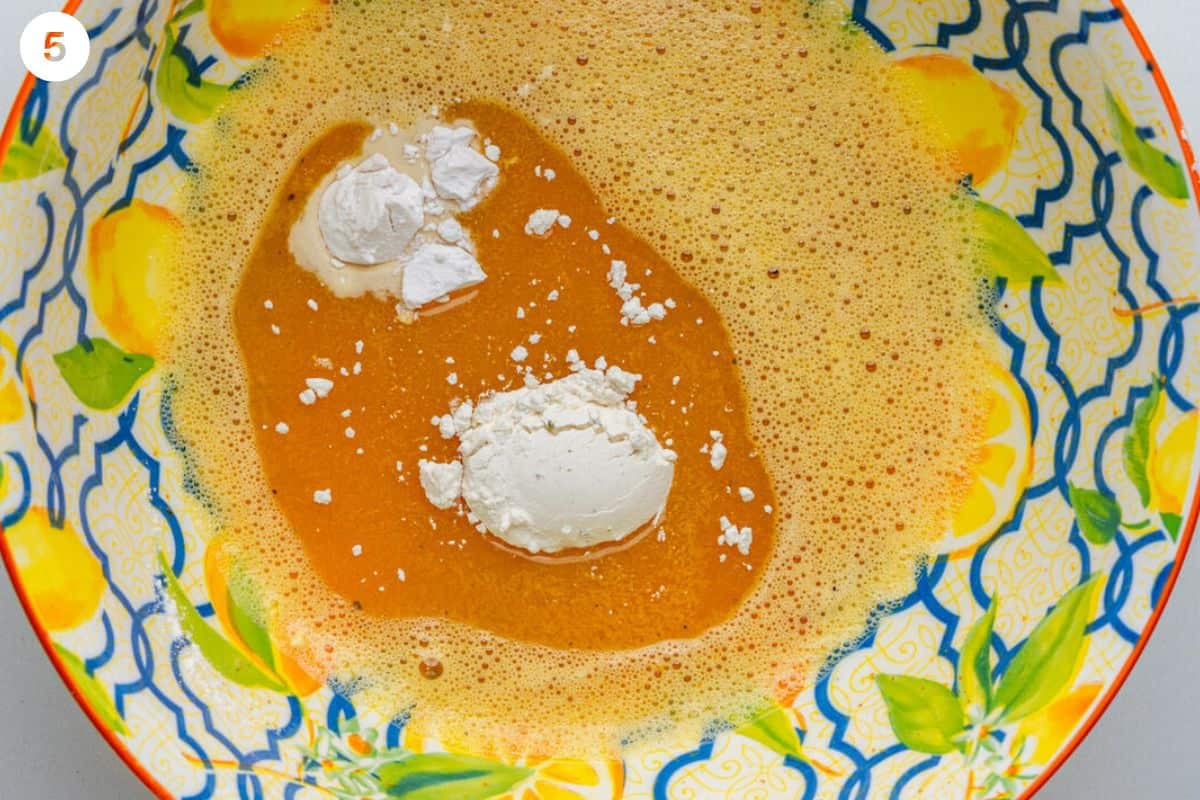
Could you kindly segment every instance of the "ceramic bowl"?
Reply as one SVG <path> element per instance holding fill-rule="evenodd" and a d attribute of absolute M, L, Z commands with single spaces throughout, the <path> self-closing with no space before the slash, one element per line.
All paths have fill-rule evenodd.
<path fill-rule="evenodd" d="M 1120 0 L 1015 3 L 991 0 L 846 0 L 847 12 L 921 87 L 986 208 L 999 257 L 994 274 L 998 336 L 1006 361 L 995 377 L 995 422 L 973 493 L 977 513 L 920 572 L 912 593 L 889 607 L 804 690 L 748 725 L 701 741 L 632 749 L 621 761 L 580 761 L 566 757 L 503 763 L 479 754 L 442 756 L 405 726 L 274 662 L 269 645 L 248 632 L 204 570 L 207 532 L 161 415 L 171 390 L 155 367 L 161 330 L 154 295 L 157 248 L 169 241 L 195 131 L 277 32 L 270 20 L 305 4 L 296 0 L 87 0 L 68 4 L 92 35 L 91 60 L 79 78 L 56 84 L 26 80 L 0 139 L 0 551 L 48 656 L 99 731 L 157 795 L 175 798 L 417 798 L 421 800 L 673 798 L 997 799 L 1032 796 L 1109 704 L 1142 649 L 1174 582 L 1197 519 L 1195 460 L 1200 379 L 1199 269 L 1194 159 L 1162 77 Z M 415 795 L 396 779 L 407 772 L 425 777 Z M 266 21 L 252 27 L 238 19 L 252 4 Z"/>

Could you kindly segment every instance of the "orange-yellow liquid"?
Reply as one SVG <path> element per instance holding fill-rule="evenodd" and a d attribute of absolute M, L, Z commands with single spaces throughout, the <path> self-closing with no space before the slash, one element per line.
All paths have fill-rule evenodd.
<path fill-rule="evenodd" d="M 659 255 L 622 225 L 612 224 L 582 176 L 522 118 L 493 104 L 471 103 L 449 112 L 472 120 L 479 133 L 501 147 L 504 179 L 482 204 L 461 218 L 490 277 L 461 304 L 406 325 L 397 318 L 394 298 L 334 298 L 289 256 L 288 234 L 317 182 L 358 151 L 371 128 L 360 124 L 340 125 L 316 140 L 278 194 L 241 280 L 234 313 L 238 338 L 250 377 L 249 401 L 257 448 L 276 501 L 328 586 L 372 615 L 449 618 L 510 638 L 558 647 L 627 648 L 694 636 L 724 619 L 748 590 L 772 549 L 771 487 L 747 429 L 746 407 L 729 340 L 716 310 Z M 450 402 L 523 385 L 509 354 L 516 345 L 526 346 L 538 377 L 569 375 L 566 353 L 573 348 L 590 363 L 598 357 L 645 376 L 635 393 L 638 409 L 661 440 L 670 439 L 679 459 L 663 523 L 624 545 L 532 559 L 479 534 L 464 515 L 431 507 L 416 477 L 419 459 L 457 459 L 457 440 L 443 440 L 429 419 L 450 409 Z M 666 319 L 644 327 L 621 326 L 620 300 L 605 278 L 613 257 L 625 259 L 649 296 L 674 299 L 676 306 Z M 715 545 L 722 514 L 754 528 L 755 542 L 748 557 Z M 544 239 L 523 232 L 531 209 L 553 207 L 573 220 Z M 336 381 L 327 401 L 304 407 L 296 397 L 306 378 L 316 374 Z M 703 451 L 713 429 L 721 431 L 730 454 L 719 472 Z M 333 366 L 317 367 L 314 355 L 346 367 L 361 362 L 361 373 L 343 377 Z M 335 501 L 326 506 L 313 504 L 314 487 L 330 488 Z M 535 174 L 535 164 L 557 173 L 552 183 Z M 753 504 L 737 498 L 740 486 L 755 493 Z M 287 436 L 274 431 L 278 420 L 287 421 Z M 316 313 L 306 303 L 320 297 Z M 603 231 L 594 242 L 586 231 Z"/>
<path fill-rule="evenodd" d="M 358 682 L 361 703 L 412 711 L 412 726 L 461 748 L 565 754 L 612 752 L 622 741 L 742 719 L 768 698 L 796 692 L 830 653 L 854 637 L 880 602 L 910 590 L 915 563 L 943 533 L 979 443 L 991 353 L 963 205 L 954 201 L 957 177 L 915 128 L 886 58 L 866 36 L 847 29 L 836 4 L 562 0 L 497 5 L 381 1 L 333 6 L 302 25 L 276 50 L 264 72 L 235 94 L 200 151 L 179 291 L 184 309 L 171 362 L 179 378 L 177 422 L 225 545 L 282 648 L 313 672 Z M 414 464 L 424 443 L 436 459 L 452 455 L 428 421 L 453 398 L 516 385 L 508 351 L 535 330 L 544 336 L 530 352 L 558 377 L 569 347 L 645 375 L 634 396 L 656 432 L 681 454 L 661 544 L 654 537 L 583 563 L 538 564 L 502 551 L 449 514 L 435 514 L 416 486 Z M 293 264 L 283 239 L 302 197 L 330 165 L 353 154 L 367 126 L 422 119 L 434 105 L 445 117 L 466 116 L 503 148 L 501 184 L 466 220 L 489 278 L 468 303 L 405 327 L 379 299 L 338 300 Z M 645 284 L 652 299 L 674 296 L 681 308 L 643 329 L 624 329 L 587 228 L 597 228 Z M 306 410 L 294 398 L 321 359 L 364 365 L 359 381 L 337 376 L 331 396 Z M 756 528 L 751 556 L 718 560 L 719 514 Z M 520 230 L 532 209 L 553 207 L 574 216 L 572 227 L 536 241 Z M 724 432 L 731 455 L 725 470 L 715 474 L 699 449 L 710 427 Z M 530 158 L 555 167 L 556 181 L 536 180 Z M 311 492 L 332 486 L 334 502 L 318 508 Z M 445 357 L 453 356 L 459 385 L 447 384 Z M 419 666 L 432 658 L 443 667 L 436 680 Z M 751 486 L 759 499 L 742 504 L 737 486 Z M 283 438 L 270 429 L 281 418 L 292 427 Z"/>

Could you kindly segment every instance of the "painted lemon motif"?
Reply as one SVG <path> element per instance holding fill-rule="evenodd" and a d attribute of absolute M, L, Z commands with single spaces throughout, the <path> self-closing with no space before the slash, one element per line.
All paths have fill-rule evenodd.
<path fill-rule="evenodd" d="M 1023 492 L 1028 485 L 1032 474 L 1032 438 L 1030 413 L 1023 392 L 1013 376 L 1004 368 L 993 366 L 989 391 L 988 411 L 983 430 L 984 441 L 977 453 L 970 473 L 968 489 L 953 514 L 949 528 L 939 547 L 941 554 L 967 551 L 990 539 L 1012 516 Z"/>
<path fill-rule="evenodd" d="M 1034 748 L 1030 760 L 1036 764 L 1047 764 L 1055 757 L 1079 724 L 1086 716 L 1104 687 L 1100 684 L 1090 683 L 1078 687 L 1060 697 L 1041 710 L 1022 721 L 1014 738 L 1014 742 L 1034 741 Z"/>
<path fill-rule="evenodd" d="M 161 354 L 168 327 L 166 311 L 163 305 L 168 293 L 167 277 L 180 242 L 181 224 L 168 209 L 133 199 L 130 205 L 112 212 L 95 223 L 90 232 L 87 269 L 92 307 L 109 333 L 128 351 L 152 356 Z"/>
<path fill-rule="evenodd" d="M 921 115 L 938 142 L 955 158 L 956 166 L 964 175 L 970 175 L 974 186 L 983 185 L 1006 165 L 1014 148 L 1016 132 L 1024 117 L 1024 108 L 1010 92 L 988 79 L 964 59 L 942 53 L 908 57 L 895 63 L 903 85 L 913 92 L 918 101 Z"/>
<path fill-rule="evenodd" d="M 231 591 L 229 576 L 235 568 L 232 556 L 224 549 L 222 540 L 218 538 L 212 541 L 206 549 L 204 565 L 205 579 L 214 613 L 229 639 L 257 666 L 268 674 L 277 676 L 295 696 L 306 697 L 321 687 L 322 682 L 311 676 L 276 645 L 276 637 L 256 619 L 239 605 L 236 593 Z"/>
<path fill-rule="evenodd" d="M 56 527 L 51 524 L 47 510 L 43 508 L 31 508 L 21 520 L 3 532 L 14 560 L 21 584 L 37 619 L 49 631 L 59 631 L 74 628 L 92 618 L 107 587 L 99 562 L 77 532 L 67 525 Z"/>
<path fill-rule="evenodd" d="M 584 760 L 555 758 L 539 761 L 530 759 L 523 765 L 535 770 L 532 776 L 509 792 L 499 796 L 494 800 L 589 800 L 594 797 L 615 800 L 623 795 L 624 773 L 622 764 L 618 761 L 592 763 Z"/>
<path fill-rule="evenodd" d="M 625 771 L 622 761 L 610 759 L 591 761 L 580 759 L 527 757 L 514 764 L 532 770 L 532 774 L 508 791 L 496 796 L 491 800 L 616 800 L 624 795 Z M 415 753 L 435 752 L 447 747 L 447 743 L 421 735 L 411 723 L 403 731 L 401 744 L 405 749 Z M 507 760 L 485 753 L 484 758 L 494 759 L 501 763 Z"/>
<path fill-rule="evenodd" d="M 208 13 L 212 34 L 230 55 L 245 58 L 253 58 L 261 55 L 293 20 L 318 6 L 327 4 L 328 0 L 211 0 Z"/>
<path fill-rule="evenodd" d="M 0 332 L 0 424 L 8 424 L 21 418 L 25 412 L 24 394 L 15 370 L 16 350 L 15 342 L 5 333 Z"/>
<path fill-rule="evenodd" d="M 1200 419 L 1200 409 L 1193 409 L 1184 416 L 1158 445 L 1153 448 L 1147 463 L 1147 470 L 1151 491 L 1152 503 L 1159 512 L 1170 514 L 1182 514 L 1188 490 L 1194 456 L 1197 445 L 1198 423 Z"/>

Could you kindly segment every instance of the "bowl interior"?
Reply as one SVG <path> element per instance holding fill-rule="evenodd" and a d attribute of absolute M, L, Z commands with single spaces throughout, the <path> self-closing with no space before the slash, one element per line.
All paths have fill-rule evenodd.
<path fill-rule="evenodd" d="M 263 2 L 268 23 L 246 26 L 245 3 L 89 2 L 74 10 L 92 34 L 92 57 L 82 76 L 66 83 L 26 82 L 0 141 L 0 468 L 0 553 L 50 657 L 99 730 L 157 794 L 166 797 L 385 797 L 397 790 L 397 765 L 431 771 L 432 798 L 803 797 L 899 798 L 1029 796 L 1073 748 L 1119 687 L 1162 608 L 1196 523 L 1197 400 L 1200 396 L 1199 272 L 1193 160 L 1160 74 L 1120 5 L 1104 0 L 1016 6 L 1002 0 L 860 0 L 846 10 L 914 81 L 941 122 L 938 133 L 960 156 L 987 215 L 983 229 L 995 244 L 996 332 L 1006 358 L 995 378 L 1003 421 L 993 442 L 1008 465 L 982 477 L 979 523 L 946 538 L 938 557 L 922 568 L 911 594 L 883 613 L 800 695 L 783 698 L 751 725 L 696 741 L 633 748 L 620 762 L 437 756 L 438 743 L 411 735 L 404 722 L 289 672 L 229 613 L 203 566 L 209 531 L 162 418 L 172 390 L 157 369 L 154 253 L 172 234 L 192 136 L 301 2 Z M 454 783 L 472 769 L 483 783 Z"/>

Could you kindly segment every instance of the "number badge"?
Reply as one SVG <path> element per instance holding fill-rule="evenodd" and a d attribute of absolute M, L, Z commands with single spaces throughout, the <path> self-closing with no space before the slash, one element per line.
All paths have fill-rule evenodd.
<path fill-rule="evenodd" d="M 47 12 L 36 17 L 25 27 L 20 39 L 20 54 L 26 69 L 38 78 L 50 82 L 67 81 L 79 74 L 87 63 L 90 53 L 90 39 L 84 26 L 72 16 L 61 12 Z"/>

